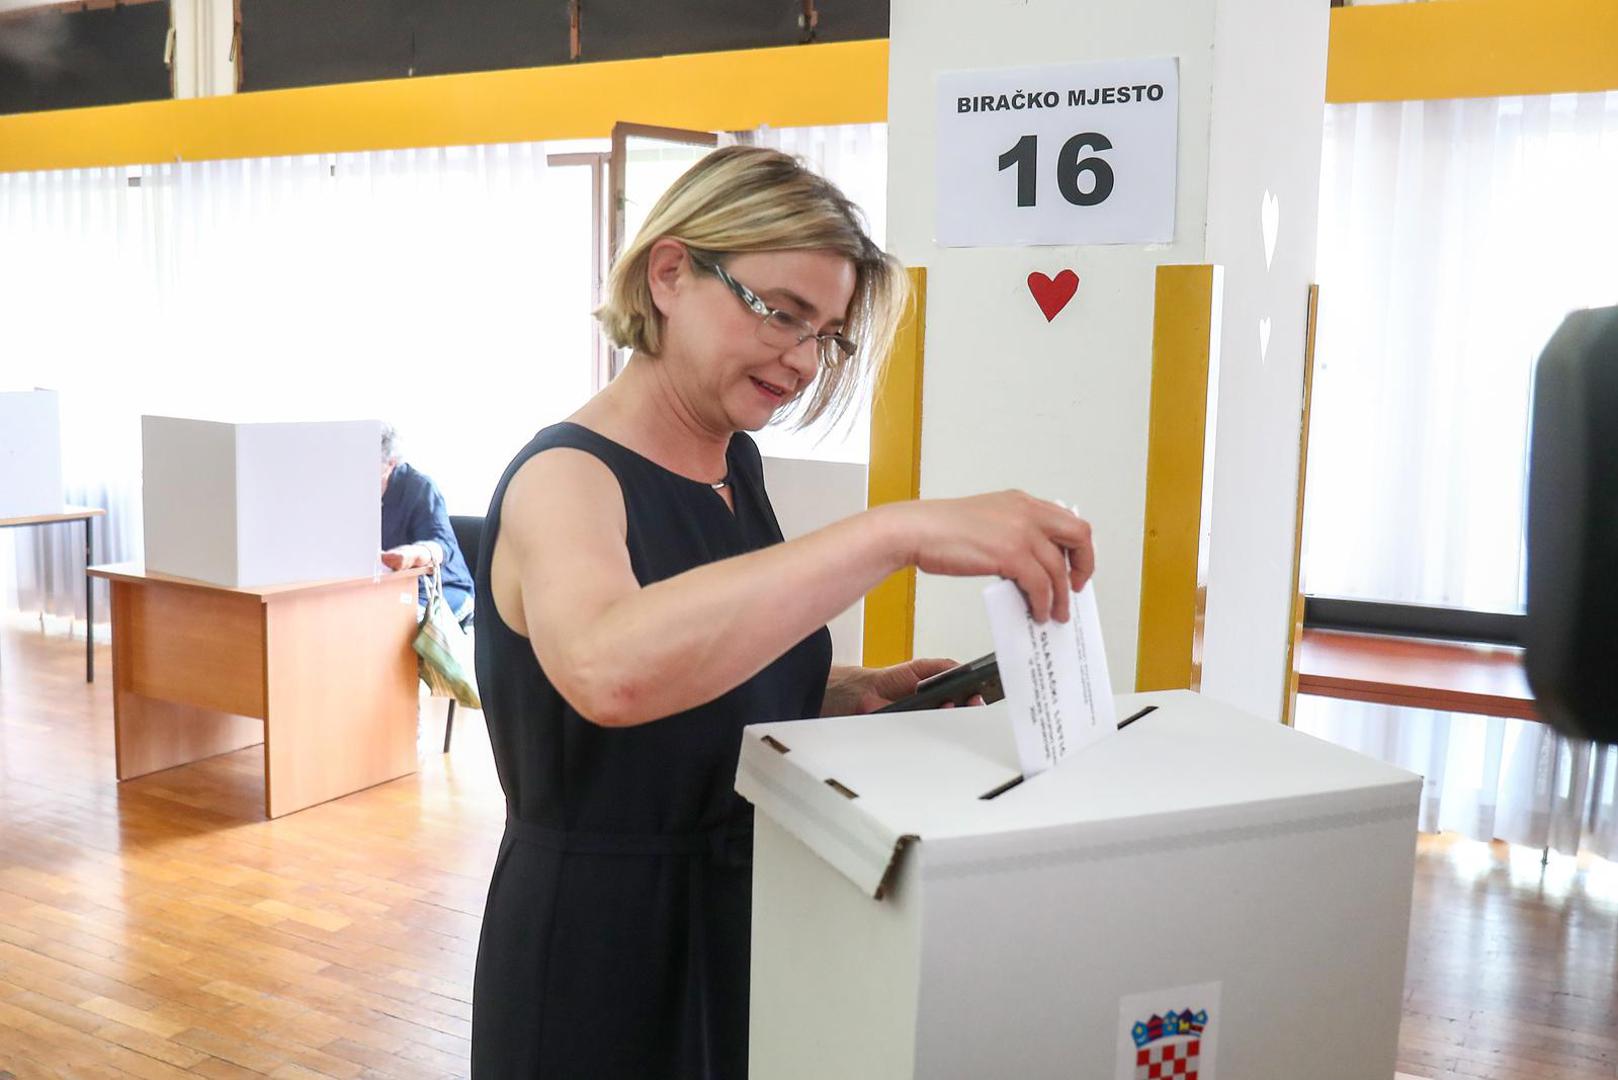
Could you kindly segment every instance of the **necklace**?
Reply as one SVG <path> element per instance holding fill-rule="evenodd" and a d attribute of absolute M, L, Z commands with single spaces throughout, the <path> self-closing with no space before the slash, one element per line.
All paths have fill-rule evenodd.
<path fill-rule="evenodd" d="M 713 491 L 720 491 L 729 485 L 729 476 L 728 475 L 719 482 L 707 484 Z"/>

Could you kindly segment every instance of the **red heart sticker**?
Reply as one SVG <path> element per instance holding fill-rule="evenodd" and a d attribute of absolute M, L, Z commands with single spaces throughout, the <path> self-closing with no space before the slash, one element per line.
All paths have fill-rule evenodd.
<path fill-rule="evenodd" d="M 1064 269 L 1053 279 L 1039 272 L 1030 273 L 1027 279 L 1028 288 L 1048 321 L 1053 320 L 1065 307 L 1075 294 L 1080 282 L 1078 275 L 1072 269 Z"/>

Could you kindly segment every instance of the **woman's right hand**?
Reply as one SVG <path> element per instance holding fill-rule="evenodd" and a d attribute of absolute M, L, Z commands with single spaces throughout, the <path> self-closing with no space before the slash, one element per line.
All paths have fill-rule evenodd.
<path fill-rule="evenodd" d="M 1093 574 L 1095 562 L 1090 524 L 1070 510 L 1016 490 L 955 499 L 938 499 L 892 504 L 887 508 L 896 518 L 907 562 L 926 573 L 953 576 L 998 576 L 1015 582 L 1026 597 L 1035 622 L 1068 620 L 1070 591 L 1079 591 Z"/>
<path fill-rule="evenodd" d="M 425 544 L 407 544 L 383 551 L 380 556 L 381 562 L 389 569 L 395 571 L 423 566 L 432 566 L 436 560 L 436 552 Z"/>

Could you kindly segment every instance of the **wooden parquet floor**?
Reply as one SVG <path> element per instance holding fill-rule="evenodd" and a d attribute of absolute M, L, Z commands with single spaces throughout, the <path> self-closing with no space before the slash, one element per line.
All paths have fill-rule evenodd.
<path fill-rule="evenodd" d="M 439 756 L 443 702 L 433 702 L 420 773 L 271 822 L 263 821 L 260 751 L 248 750 L 121 784 L 113 779 L 109 653 L 98 656 L 98 684 L 84 684 L 82 645 L 12 627 L 0 628 L 0 1078 L 379 1078 L 465 1077 L 471 979 L 482 900 L 502 825 L 503 806 L 479 715 L 458 716 L 454 751 Z M 1399 1070 L 1435 1080 L 1618 1080 L 1618 868 L 1558 859 L 1542 873 L 1535 853 L 1424 836 L 1420 845 Z"/>
<path fill-rule="evenodd" d="M 431 751 L 442 742 L 443 700 L 426 705 L 429 748 L 418 774 L 273 821 L 262 820 L 262 753 L 257 747 L 120 784 L 114 778 L 109 651 L 98 656 L 98 683 L 84 684 L 83 645 L 14 630 L 0 634 L 0 1070 L 23 1080 L 50 1078 L 434 1078 L 466 1076 L 473 962 L 484 894 L 503 823 L 503 804 L 479 714 L 457 716 L 454 749 L 447 757 Z"/>
<path fill-rule="evenodd" d="M 1618 863 L 1553 856 L 1549 868 L 1541 868 L 1539 851 L 1460 841 L 1448 836 L 1423 836 L 1419 842 L 1398 1068 L 1432 1080 L 1611 1080 L 1618 1077 Z"/>

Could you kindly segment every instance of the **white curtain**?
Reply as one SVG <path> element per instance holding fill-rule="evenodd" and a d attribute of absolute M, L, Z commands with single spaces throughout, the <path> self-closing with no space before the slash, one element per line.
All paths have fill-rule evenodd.
<path fill-rule="evenodd" d="M 1618 101 L 1618 93 L 1360 104 L 1327 107 L 1318 256 L 1321 302 L 1306 508 L 1304 588 L 1310 593 L 1520 612 L 1524 595 L 1523 522 L 1532 369 L 1542 346 L 1568 311 L 1618 301 Z M 1540 724 L 1301 698 L 1297 726 L 1392 761 L 1426 776 L 1421 827 L 1552 848 L 1618 857 L 1618 751 L 1565 741 Z"/>
<path fill-rule="evenodd" d="M 408 459 L 438 481 L 453 513 L 482 513 L 503 466 L 534 430 L 571 412 L 593 391 L 591 297 L 591 170 L 582 166 L 547 168 L 544 145 L 524 144 L 191 163 L 148 167 L 0 174 L 0 380 L 61 390 L 65 479 L 68 501 L 107 507 L 97 559 L 140 558 L 139 415 L 160 413 L 228 420 L 387 418 L 401 430 Z M 15 535 L 16 588 L 0 602 L 66 616 L 83 609 L 77 536 L 33 530 Z"/>
<path fill-rule="evenodd" d="M 139 415 L 158 412 L 234 421 L 382 417 L 401 429 L 407 458 L 438 481 L 453 513 L 482 514 L 505 463 L 536 429 L 572 413 L 592 392 L 591 169 L 577 165 L 547 167 L 547 151 L 607 151 L 603 140 L 563 145 L 520 144 L 208 162 L 144 167 L 0 174 L 0 384 L 62 390 L 64 462 L 67 501 L 109 509 L 97 537 L 97 559 L 114 561 L 141 557 Z M 886 125 L 759 130 L 752 141 L 792 152 L 839 184 L 866 213 L 879 244 L 885 231 Z M 81 532 L 55 529 L 0 532 L 0 565 L 16 563 L 16 575 L 0 573 L 0 607 L 70 616 L 82 610 Z M 861 408 L 833 430 L 768 429 L 760 442 L 773 455 L 864 462 L 868 455 L 868 409 Z"/>

